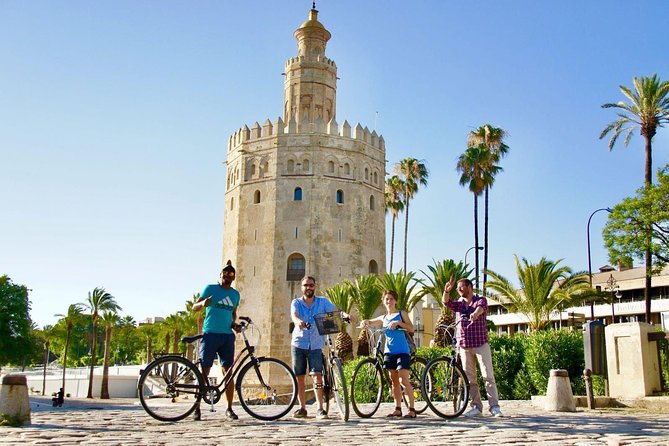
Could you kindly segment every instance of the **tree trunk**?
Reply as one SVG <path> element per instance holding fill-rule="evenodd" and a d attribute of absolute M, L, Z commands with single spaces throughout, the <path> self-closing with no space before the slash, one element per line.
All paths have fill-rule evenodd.
<path fill-rule="evenodd" d="M 394 246 L 395 228 L 395 224 L 396 218 L 393 214 L 392 218 L 391 231 L 391 238 L 390 259 L 390 267 L 389 272 L 392 273 L 394 256 Z"/>
<path fill-rule="evenodd" d="M 66 381 L 66 374 L 67 358 L 70 341 L 72 327 L 68 325 L 67 330 L 65 346 L 63 357 L 63 362 L 62 367 L 63 365 L 62 383 L 63 395 L 65 395 Z"/>
<path fill-rule="evenodd" d="M 652 228 L 648 226 L 647 231 L 645 257 L 645 264 L 646 272 L 644 293 L 645 307 L 645 323 L 651 323 L 651 314 L 652 268 L 651 238 Z M 651 134 L 645 134 L 645 186 L 648 190 L 652 185 L 652 137 L 654 134 L 654 130 Z"/>
<path fill-rule="evenodd" d="M 105 343 L 103 365 L 103 373 L 101 387 L 101 399 L 110 399 L 108 387 L 109 375 L 109 357 L 110 353 L 111 343 L 112 325 L 107 325 L 105 333 Z"/>
<path fill-rule="evenodd" d="M 94 369 L 96 363 L 97 335 L 97 320 L 98 319 L 94 318 L 93 323 L 93 328 L 91 344 L 91 349 L 90 368 L 87 398 L 92 398 Z"/>
<path fill-rule="evenodd" d="M 405 212 L 405 228 L 404 251 L 404 256 L 403 271 L 406 275 L 407 271 L 407 256 L 408 238 L 407 240 L 408 235 L 408 231 L 409 211 L 409 200 L 406 201 Z"/>
<path fill-rule="evenodd" d="M 482 293 L 485 297 L 486 293 L 487 271 L 488 267 L 489 249 L 489 234 L 488 230 L 489 214 L 489 187 L 486 186 L 484 194 L 484 251 L 483 274 L 483 289 Z"/>
<path fill-rule="evenodd" d="M 478 222 L 478 196 L 474 192 L 474 227 L 475 249 L 475 280 L 476 290 L 479 286 L 479 251 Z"/>

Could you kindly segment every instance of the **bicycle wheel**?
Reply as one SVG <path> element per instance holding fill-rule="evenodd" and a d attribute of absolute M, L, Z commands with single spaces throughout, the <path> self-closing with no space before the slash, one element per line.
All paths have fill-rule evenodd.
<path fill-rule="evenodd" d="M 335 402 L 340 414 L 344 421 L 347 421 L 349 417 L 349 399 L 344 372 L 340 359 L 335 357 L 332 361 L 330 369 L 331 390 L 330 392 L 334 397 Z"/>
<path fill-rule="evenodd" d="M 375 359 L 367 358 L 360 362 L 356 367 L 352 375 L 351 390 L 351 400 L 354 411 L 359 417 L 366 418 L 373 416 L 378 409 L 381 402 L 384 387 L 384 383 L 381 366 Z"/>
<path fill-rule="evenodd" d="M 423 413 L 428 407 L 427 401 L 423 398 L 421 388 L 421 381 L 427 362 L 427 360 L 421 357 L 412 357 L 412 362 L 410 370 L 410 381 L 413 388 L 414 402 L 414 408 L 417 414 Z M 402 395 L 403 401 L 407 408 L 409 408 L 409 402 L 404 392 Z M 428 384 L 428 389 L 431 389 L 431 383 Z"/>
<path fill-rule="evenodd" d="M 141 405 L 150 416 L 161 421 L 178 421 L 190 415 L 199 403 L 201 399 L 200 388 L 204 386 L 204 379 L 197 367 L 191 361 L 179 356 L 164 356 L 152 362 L 143 370 L 138 381 L 138 391 Z"/>
<path fill-rule="evenodd" d="M 440 357 L 429 362 L 425 368 L 421 382 L 421 390 L 426 401 L 430 408 L 439 416 L 445 418 L 454 418 L 462 414 L 466 408 L 469 396 L 469 384 L 466 376 L 461 366 L 456 363 L 452 363 L 450 357 Z"/>
<path fill-rule="evenodd" d="M 295 403 L 297 396 L 297 381 L 292 369 L 279 359 L 265 357 L 257 359 L 246 364 L 241 370 L 236 382 L 236 386 L 238 397 L 243 408 L 248 414 L 258 419 L 268 421 L 275 420 L 287 414 Z"/>

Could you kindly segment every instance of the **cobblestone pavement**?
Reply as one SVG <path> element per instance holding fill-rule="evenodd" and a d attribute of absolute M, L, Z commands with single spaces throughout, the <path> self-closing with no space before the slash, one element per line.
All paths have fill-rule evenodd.
<path fill-rule="evenodd" d="M 549 413 L 535 407 L 528 401 L 502 401 L 501 406 L 505 416 L 501 418 L 486 417 L 473 419 L 461 417 L 454 420 L 443 420 L 427 411 L 414 420 L 402 419 L 386 419 L 382 416 L 392 409 L 391 405 L 383 405 L 374 418 L 360 419 L 353 415 L 347 423 L 337 419 L 316 420 L 314 407 L 309 407 L 309 418 L 297 420 L 289 417 L 273 422 L 263 422 L 253 419 L 239 408 L 237 421 L 225 421 L 223 408 L 212 414 L 203 407 L 202 422 L 187 420 L 174 423 L 159 422 L 146 414 L 136 400 L 123 399 L 105 400 L 66 399 L 64 407 L 52 408 L 48 397 L 31 397 L 32 424 L 17 428 L 0 427 L 0 445 L 180 445 L 219 444 L 243 446 L 258 445 L 349 445 L 360 444 L 475 445 L 526 445 L 530 444 L 553 445 L 669 445 L 669 415 L 630 408 L 622 409 L 580 410 L 574 413 Z"/>

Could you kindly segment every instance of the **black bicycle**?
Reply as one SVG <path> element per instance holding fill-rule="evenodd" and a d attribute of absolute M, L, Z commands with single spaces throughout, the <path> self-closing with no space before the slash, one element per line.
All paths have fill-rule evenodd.
<path fill-rule="evenodd" d="M 385 340 L 384 329 L 380 328 L 373 330 L 369 327 L 364 327 L 370 345 L 375 345 L 373 355 L 361 361 L 354 370 L 351 381 L 351 399 L 353 408 L 356 414 L 363 418 L 368 418 L 374 415 L 382 402 L 389 402 L 393 401 L 391 393 L 391 381 L 388 371 L 384 368 L 383 359 L 383 347 Z M 421 393 L 421 378 L 427 362 L 424 358 L 413 355 L 411 359 L 410 380 L 413 387 L 414 403 L 414 408 L 417 414 L 423 413 L 427 408 L 427 404 L 424 400 Z M 402 396 L 404 404 L 409 408 L 409 400 L 402 386 Z"/>
<path fill-rule="evenodd" d="M 254 418 L 269 421 L 283 417 L 292 409 L 297 397 L 297 382 L 293 370 L 281 360 L 269 357 L 258 357 L 254 355 L 255 348 L 249 341 L 246 332 L 253 323 L 249 317 L 240 317 L 239 327 L 245 346 L 237 355 L 218 385 L 206 381 L 198 367 L 200 360 L 195 363 L 179 354 L 169 354 L 158 357 L 141 372 L 138 382 L 138 391 L 141 405 L 150 416 L 161 421 L 176 421 L 186 418 L 199 406 L 201 400 L 210 405 L 212 411 L 227 387 L 236 379 L 235 386 L 240 404 L 245 411 Z M 182 342 L 192 343 L 202 338 L 202 334 L 182 338 Z"/>
<path fill-rule="evenodd" d="M 454 418 L 459 416 L 465 411 L 469 398 L 469 382 L 461 364 L 455 331 L 458 324 L 470 320 L 463 316 L 457 321 L 449 325 L 442 324 L 437 328 L 445 331 L 445 335 L 451 338 L 450 354 L 433 359 L 425 367 L 421 380 L 421 392 L 427 404 L 436 415 L 445 418 Z"/>

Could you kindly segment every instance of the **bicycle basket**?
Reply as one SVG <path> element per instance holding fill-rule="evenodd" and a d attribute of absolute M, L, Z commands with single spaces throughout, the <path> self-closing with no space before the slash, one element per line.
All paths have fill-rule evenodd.
<path fill-rule="evenodd" d="M 338 333 L 342 330 L 343 322 L 340 311 L 334 311 L 332 312 L 322 313 L 314 316 L 315 323 L 318 331 L 320 335 L 324 335 Z"/>

